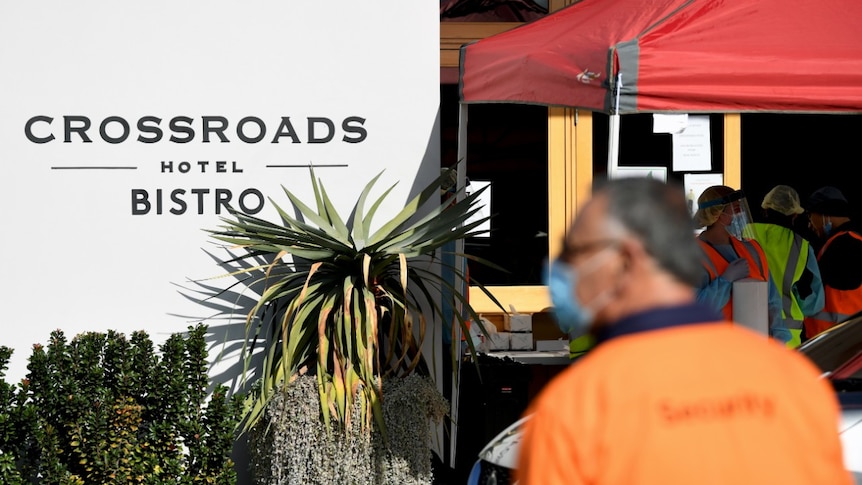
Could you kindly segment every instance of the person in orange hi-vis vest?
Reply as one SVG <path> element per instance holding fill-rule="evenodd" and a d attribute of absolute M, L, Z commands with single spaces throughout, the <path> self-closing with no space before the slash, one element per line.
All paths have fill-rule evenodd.
<path fill-rule="evenodd" d="M 549 265 L 548 286 L 558 324 L 573 334 L 591 332 L 597 340 L 594 348 L 549 382 L 528 406 L 515 474 L 518 485 L 711 485 L 814 484 L 851 485 L 853 478 L 845 468 L 838 430 L 839 404 L 828 382 L 820 378 L 818 369 L 802 354 L 739 325 L 729 325 L 717 310 L 696 301 L 695 288 L 700 279 L 702 253 L 692 233 L 691 220 L 681 186 L 646 178 L 624 178 L 604 182 L 582 208 L 565 239 L 562 253 Z"/>
<path fill-rule="evenodd" d="M 817 235 L 821 246 L 818 252 L 817 259 L 825 292 L 825 303 L 823 309 L 816 315 L 805 317 L 803 329 L 803 339 L 809 339 L 839 323 L 862 310 L 862 227 L 850 218 L 851 212 L 850 205 L 842 192 L 835 187 L 825 186 L 812 193 L 806 204 L 810 227 Z"/>
<path fill-rule="evenodd" d="M 753 221 L 743 192 L 722 185 L 708 187 L 698 198 L 697 209 L 694 218 L 698 227 L 706 227 L 697 238 L 703 252 L 701 278 L 697 286 L 697 299 L 722 312 L 725 320 L 732 320 L 733 305 L 732 301 L 733 282 L 743 278 L 751 278 L 767 282 L 769 332 L 770 336 L 784 343 L 791 340 L 792 334 L 783 321 L 781 294 L 772 278 L 769 277 L 768 260 L 759 243 L 751 237 L 750 225 Z"/>

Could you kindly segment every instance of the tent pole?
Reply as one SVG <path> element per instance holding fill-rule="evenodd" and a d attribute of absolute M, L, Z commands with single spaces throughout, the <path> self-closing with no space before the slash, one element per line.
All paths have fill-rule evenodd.
<path fill-rule="evenodd" d="M 610 116 L 609 123 L 608 159 L 607 178 L 612 179 L 616 178 L 616 169 L 618 165 L 619 126 L 619 114 L 614 113 Z"/>
<path fill-rule="evenodd" d="M 463 349 L 461 327 L 456 323 L 456 319 L 452 317 L 452 341 L 451 345 L 457 354 L 454 360 L 455 369 L 449 377 L 452 381 L 451 406 L 452 421 L 451 419 L 449 459 L 452 467 L 457 463 L 456 459 L 458 432 L 458 416 L 460 388 L 459 384 Z M 465 196 L 467 161 L 467 147 L 468 105 L 464 103 L 459 103 L 459 110 L 457 144 L 457 158 L 456 167 L 457 171 L 456 194 L 456 201 L 462 200 Z M 454 266 L 464 274 L 466 270 L 466 261 L 464 257 L 464 240 L 460 239 L 455 242 L 455 249 Z M 456 277 L 451 282 L 456 290 L 466 296 L 470 288 Z M 460 304 L 456 302 L 453 311 L 462 314 L 463 310 Z"/>
<path fill-rule="evenodd" d="M 608 162 L 607 175 L 608 180 L 616 178 L 617 173 L 619 150 L 619 127 L 620 123 L 619 110 L 620 91 L 622 84 L 621 72 L 616 75 L 616 81 L 613 87 L 614 99 L 614 103 L 609 120 Z"/>

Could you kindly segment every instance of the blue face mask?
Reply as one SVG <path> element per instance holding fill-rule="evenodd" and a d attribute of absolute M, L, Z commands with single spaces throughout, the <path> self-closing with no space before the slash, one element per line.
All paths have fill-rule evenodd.
<path fill-rule="evenodd" d="M 724 227 L 730 235 L 738 240 L 742 240 L 745 238 L 746 230 L 748 223 L 747 217 L 744 214 L 738 213 L 733 215 L 732 219 L 729 225 Z"/>
<path fill-rule="evenodd" d="M 584 334 L 589 330 L 594 318 L 594 314 L 578 302 L 575 295 L 575 290 L 577 282 L 577 272 L 567 264 L 556 259 L 550 266 L 548 283 L 549 291 L 554 310 L 555 319 L 559 328 L 571 338 L 576 338 Z"/>
<path fill-rule="evenodd" d="M 825 221 L 823 228 L 825 238 L 826 237 L 830 236 L 831 232 L 832 232 L 833 226 L 830 218 Z"/>
<path fill-rule="evenodd" d="M 560 329 L 569 335 L 570 339 L 575 339 L 587 333 L 594 322 L 597 312 L 612 301 L 614 293 L 613 289 L 608 289 L 596 296 L 588 306 L 578 301 L 575 291 L 578 283 L 578 277 L 598 270 L 606 257 L 612 254 L 608 249 L 618 245 L 618 241 L 608 240 L 598 243 L 606 247 L 588 258 L 579 265 L 579 270 L 576 270 L 562 260 L 555 259 L 545 273 L 548 279 L 547 283 L 555 314 L 555 318 Z"/>
<path fill-rule="evenodd" d="M 578 286 L 578 276 L 590 273 L 596 270 L 603 259 L 602 253 L 594 255 L 591 261 L 583 263 L 580 272 L 558 259 L 551 264 L 548 276 L 548 288 L 554 308 L 554 315 L 558 327 L 573 340 L 587 333 L 595 320 L 598 309 L 610 303 L 612 296 L 612 291 L 604 291 L 592 301 L 592 309 L 580 302 L 575 292 Z M 603 253 L 607 255 L 611 253 Z"/>

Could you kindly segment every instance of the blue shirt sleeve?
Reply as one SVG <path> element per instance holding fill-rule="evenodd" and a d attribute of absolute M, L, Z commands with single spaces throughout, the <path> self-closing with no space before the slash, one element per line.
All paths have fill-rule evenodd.
<path fill-rule="evenodd" d="M 719 276 L 715 279 L 711 281 L 707 270 L 703 267 L 703 273 L 700 286 L 696 290 L 696 297 L 697 301 L 708 305 L 719 313 L 723 311 L 724 306 L 729 302 L 732 288 L 732 283 Z"/>
<path fill-rule="evenodd" d="M 796 297 L 800 304 L 800 308 L 804 316 L 811 316 L 822 310 L 825 304 L 825 296 L 822 279 L 817 261 L 814 254 L 813 248 L 809 245 L 808 250 L 808 257 L 806 263 L 806 269 L 812 276 L 810 284 L 811 293 L 805 298 L 800 298 L 796 288 L 793 289 Z"/>

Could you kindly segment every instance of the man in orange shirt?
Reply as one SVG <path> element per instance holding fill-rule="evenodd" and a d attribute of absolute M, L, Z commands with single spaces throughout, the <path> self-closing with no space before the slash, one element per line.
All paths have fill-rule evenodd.
<path fill-rule="evenodd" d="M 549 288 L 558 320 L 563 327 L 595 335 L 596 347 L 549 383 L 529 407 L 516 473 L 519 485 L 638 484 L 807 484 L 850 485 L 853 479 L 845 469 L 838 432 L 839 406 L 827 381 L 821 380 L 817 368 L 802 355 L 741 326 L 730 325 L 712 308 L 696 302 L 694 286 L 700 281 L 700 249 L 694 238 L 683 189 L 651 179 L 619 179 L 600 186 L 574 222 L 559 258 L 550 267 Z"/>

